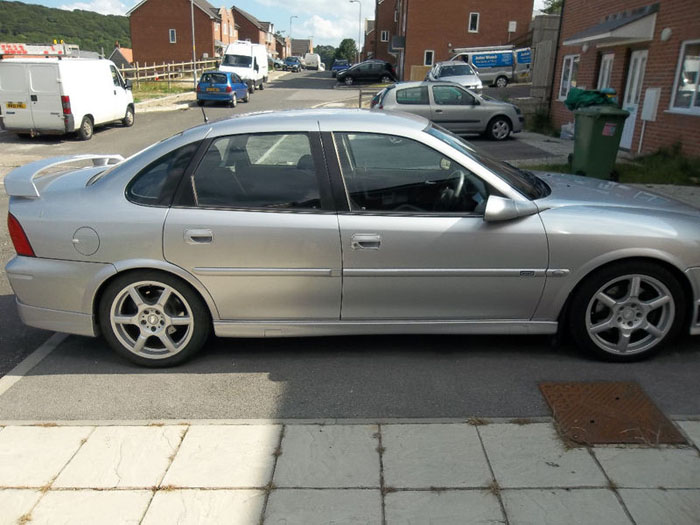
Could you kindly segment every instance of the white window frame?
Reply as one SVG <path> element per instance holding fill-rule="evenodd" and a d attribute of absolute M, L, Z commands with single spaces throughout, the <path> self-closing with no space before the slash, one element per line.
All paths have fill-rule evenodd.
<path fill-rule="evenodd" d="M 395 23 L 398 22 L 398 17 L 399 15 L 398 10 L 395 10 L 394 13 L 394 21 Z"/>
<path fill-rule="evenodd" d="M 596 90 L 600 90 L 607 87 L 610 87 L 611 83 L 612 75 L 612 70 L 614 62 L 614 53 L 607 53 L 602 55 L 601 60 L 598 77 Z"/>
<path fill-rule="evenodd" d="M 389 31 L 386 30 L 382 30 L 380 34 L 380 41 L 383 42 L 388 42 L 389 40 Z"/>
<path fill-rule="evenodd" d="M 169 28 L 169 41 L 172 45 L 173 44 L 177 43 L 176 30 L 171 28 L 170 30 Z"/>
<path fill-rule="evenodd" d="M 424 53 L 424 66 L 431 66 L 431 67 L 435 65 L 435 54 L 434 50 L 425 50 Z M 430 63 L 428 63 L 427 58 L 427 54 L 431 52 L 431 59 Z"/>
<path fill-rule="evenodd" d="M 576 61 L 580 62 L 580 54 L 573 54 L 571 55 L 565 55 L 563 59 L 558 96 L 558 101 L 564 101 L 567 97 L 568 93 L 571 88 L 571 75 L 573 71 L 573 66 Z M 562 89 L 564 86 L 564 74 L 568 67 L 569 72 L 568 77 L 568 84 L 566 87 L 566 93 L 562 94 Z M 567 67 L 567 61 L 569 61 L 569 65 Z"/>
<path fill-rule="evenodd" d="M 469 13 L 468 22 L 468 32 L 471 33 L 479 33 L 480 13 L 478 12 L 471 12 Z M 475 14 L 476 18 L 476 28 L 472 30 L 472 18 Z"/>
<path fill-rule="evenodd" d="M 696 39 L 692 40 L 687 40 L 683 41 L 679 54 L 670 103 L 668 111 L 676 113 L 683 113 L 683 114 L 700 116 L 700 107 L 693 105 L 700 97 L 700 75 L 700 71 L 698 74 L 698 80 L 693 98 L 691 102 L 690 108 L 675 107 L 674 104 L 675 104 L 680 75 L 683 68 L 686 46 L 700 43 L 700 39 Z"/>

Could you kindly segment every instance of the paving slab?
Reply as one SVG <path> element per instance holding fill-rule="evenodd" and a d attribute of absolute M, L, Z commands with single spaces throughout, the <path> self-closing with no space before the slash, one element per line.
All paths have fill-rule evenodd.
<path fill-rule="evenodd" d="M 377 425 L 290 425 L 285 428 L 285 434 L 282 444 L 282 453 L 278 460 L 275 472 L 274 482 L 277 487 L 322 488 L 357 487 L 379 487 L 380 464 L 377 449 L 379 443 L 375 435 L 378 431 Z"/>
<path fill-rule="evenodd" d="M 691 488 L 700 489 L 700 456 L 695 448 L 666 448 L 662 449 L 640 448 L 610 448 L 594 448 L 594 453 L 609 477 L 618 487 L 627 488 Z"/>
<path fill-rule="evenodd" d="M 247 488 L 263 487 L 268 484 L 272 477 L 274 461 L 274 451 L 278 448 L 281 425 L 211 425 L 191 427 L 185 436 L 178 452 L 162 483 L 163 486 L 188 487 Z"/>
<path fill-rule="evenodd" d="M 63 470 L 52 487 L 102 488 L 128 487 L 133 488 L 151 488 L 159 483 L 171 462 L 171 457 L 177 449 L 186 428 L 185 426 L 120 426 L 113 427 L 97 427 L 87 441 Z"/>
<path fill-rule="evenodd" d="M 506 523 L 497 497 L 488 491 L 479 491 L 449 490 L 440 492 L 430 491 L 403 491 L 387 494 L 385 498 L 386 525 L 438 524 L 443 525 L 473 525 Z"/>
<path fill-rule="evenodd" d="M 475 427 L 467 424 L 416 424 L 414 425 L 385 425 L 381 427 L 382 436 L 384 477 L 386 486 L 394 488 L 419 488 L 442 487 L 460 488 L 473 487 L 487 487 L 493 480 Z"/>
<path fill-rule="evenodd" d="M 478 428 L 497 481 L 502 488 L 599 487 L 607 486 L 607 480 L 586 449 L 576 448 L 567 450 L 559 439 L 553 426 L 548 423 L 534 423 L 525 425 L 509 424 L 484 425 Z"/>
<path fill-rule="evenodd" d="M 657 525 L 661 524 L 686 525 L 697 525 L 700 521 L 700 490 L 621 489 L 619 492 L 624 502 L 637 525 Z"/>
<path fill-rule="evenodd" d="M 681 421 L 676 423 L 685 433 L 696 447 L 700 448 L 700 421 Z"/>
<path fill-rule="evenodd" d="M 152 501 L 141 525 L 159 525 L 173 523 L 180 525 L 216 525 L 224 523 L 231 525 L 259 525 L 265 497 L 264 491 L 254 490 L 201 490 L 183 489 L 185 490 L 158 491 Z"/>
<path fill-rule="evenodd" d="M 4 429 L 0 435 L 0 487 L 41 487 L 51 483 L 93 430 L 93 427 L 60 427 L 12 426 Z"/>
<path fill-rule="evenodd" d="M 151 491 L 120 491 L 71 490 L 67 491 L 48 491 L 31 513 L 31 525 L 138 525 L 145 512 L 152 495 Z"/>
<path fill-rule="evenodd" d="M 632 525 L 624 510 L 614 493 L 608 489 L 545 489 L 528 489 L 526 490 L 503 490 L 501 494 L 508 517 L 510 525 L 589 525 L 595 523 L 610 525 Z"/>
<path fill-rule="evenodd" d="M 264 518 L 264 524 L 269 525 L 378 525 L 382 524 L 381 501 L 381 495 L 379 490 L 359 490 L 355 489 L 343 490 L 330 489 L 326 490 L 310 489 L 283 489 L 273 491 L 270 496 Z"/>
<path fill-rule="evenodd" d="M 28 513 L 34 506 L 41 496 L 41 492 L 37 490 L 23 489 L 0 489 L 0 525 L 16 525 L 21 517 Z"/>

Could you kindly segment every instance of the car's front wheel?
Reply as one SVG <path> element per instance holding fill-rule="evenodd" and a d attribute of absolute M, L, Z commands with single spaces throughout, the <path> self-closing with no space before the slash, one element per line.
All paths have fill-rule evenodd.
<path fill-rule="evenodd" d="M 606 360 L 624 362 L 649 357 L 680 332 L 685 316 L 684 295 L 678 279 L 664 267 L 644 261 L 638 262 L 633 261 L 607 267 L 591 275 L 578 289 L 572 299 L 569 316 L 570 330 L 577 344 L 582 348 Z"/>
<path fill-rule="evenodd" d="M 353 78 L 350 76 L 346 76 L 344 80 L 345 85 L 347 85 L 349 86 L 353 84 Z"/>
<path fill-rule="evenodd" d="M 102 295 L 99 305 L 99 324 L 105 339 L 116 352 L 135 363 L 151 367 L 165 367 L 179 364 L 188 359 L 202 347 L 210 334 L 211 322 L 209 312 L 199 295 L 187 284 L 175 277 L 158 271 L 145 270 L 125 274 L 117 278 L 109 284 Z"/>
<path fill-rule="evenodd" d="M 130 127 L 134 125 L 135 119 L 134 109 L 130 106 L 128 106 L 126 110 L 124 118 L 122 120 L 122 125 L 125 127 Z"/>
<path fill-rule="evenodd" d="M 504 117 L 494 117 L 489 123 L 486 131 L 489 138 L 493 140 L 499 141 L 507 139 L 510 135 L 512 129 L 510 121 Z"/>

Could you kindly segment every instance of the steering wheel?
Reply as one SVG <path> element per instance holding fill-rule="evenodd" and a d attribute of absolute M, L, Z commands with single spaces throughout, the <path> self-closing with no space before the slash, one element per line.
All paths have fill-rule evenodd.
<path fill-rule="evenodd" d="M 448 185 L 453 191 L 454 198 L 458 198 L 461 194 L 463 190 L 465 182 L 465 172 L 460 169 L 456 169 L 447 177 Z M 452 182 L 454 178 L 457 182 Z"/>

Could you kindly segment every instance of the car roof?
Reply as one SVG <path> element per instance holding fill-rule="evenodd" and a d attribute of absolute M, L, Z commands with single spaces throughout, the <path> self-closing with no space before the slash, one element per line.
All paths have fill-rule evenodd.
<path fill-rule="evenodd" d="M 454 66 L 455 65 L 471 65 L 467 63 L 462 61 L 443 61 L 435 64 L 439 66 L 448 65 Z"/>
<path fill-rule="evenodd" d="M 429 85 L 450 86 L 464 87 L 459 84 L 454 82 L 444 81 L 437 82 L 427 81 L 411 81 L 407 82 L 401 82 L 394 84 L 397 89 L 409 87 L 427 86 Z"/>

